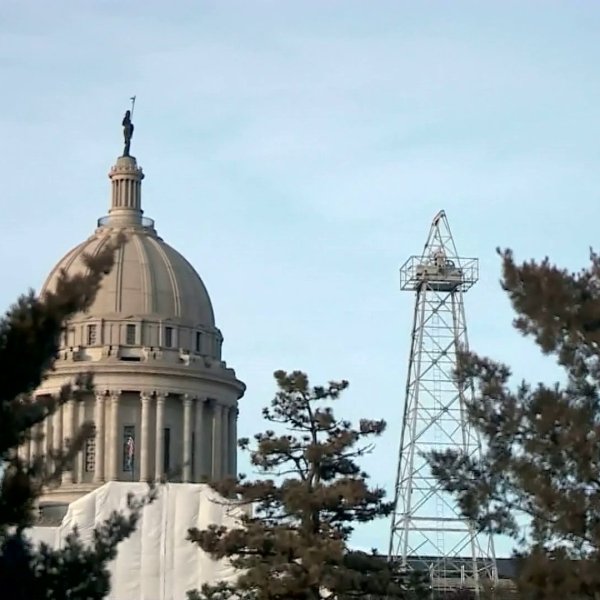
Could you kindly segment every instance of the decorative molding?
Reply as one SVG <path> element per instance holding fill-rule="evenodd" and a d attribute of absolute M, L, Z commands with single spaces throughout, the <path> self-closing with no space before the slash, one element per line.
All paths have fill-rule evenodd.
<path fill-rule="evenodd" d="M 109 393 L 110 398 L 112 402 L 118 402 L 118 401 L 122 394 L 122 390 L 118 389 L 120 390 L 110 390 Z"/>
<path fill-rule="evenodd" d="M 118 377 L 131 382 L 133 387 L 155 385 L 147 380 L 154 377 L 164 380 L 171 380 L 172 389 L 193 389 L 203 384 L 222 386 L 236 393 L 238 398 L 243 396 L 246 388 L 245 384 L 236 378 L 234 369 L 191 370 L 173 365 L 159 365 L 155 362 L 151 364 L 137 362 L 133 363 L 115 361 L 108 363 L 89 363 L 89 370 L 95 377 L 108 376 L 112 380 Z M 59 392 L 62 385 L 81 372 L 81 365 L 71 364 L 73 365 L 65 365 L 49 374 L 45 382 L 40 388 L 39 393 Z M 179 381 L 185 385 L 176 385 Z"/>

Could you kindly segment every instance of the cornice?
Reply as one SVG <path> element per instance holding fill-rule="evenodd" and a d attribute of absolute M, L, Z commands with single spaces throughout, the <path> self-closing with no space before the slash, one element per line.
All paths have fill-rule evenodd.
<path fill-rule="evenodd" d="M 173 388 L 179 388 L 184 387 L 177 384 L 177 380 L 185 380 L 200 383 L 216 384 L 227 388 L 236 393 L 240 399 L 246 390 L 245 384 L 236 377 L 233 369 L 229 369 L 231 376 L 208 370 L 193 371 L 171 366 L 150 366 L 142 363 L 126 364 L 119 362 L 112 363 L 84 362 L 78 362 L 67 365 L 63 364 L 49 373 L 44 383 L 40 387 L 40 391 L 48 387 L 54 387 L 51 380 L 70 378 L 85 372 L 89 372 L 95 376 L 104 375 L 110 377 L 116 377 L 131 378 L 132 382 L 148 377 L 173 378 Z M 146 382 L 143 387 L 152 388 L 152 383 Z"/>

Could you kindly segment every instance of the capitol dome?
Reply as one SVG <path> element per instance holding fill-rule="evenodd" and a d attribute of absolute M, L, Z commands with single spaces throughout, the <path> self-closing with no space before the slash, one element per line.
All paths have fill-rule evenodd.
<path fill-rule="evenodd" d="M 130 319 L 134 318 L 153 319 L 169 318 L 183 326 L 194 328 L 215 328 L 214 315 L 209 295 L 199 275 L 184 257 L 158 237 L 151 223 L 146 218 L 144 226 L 130 229 L 116 254 L 114 267 L 103 281 L 102 287 L 88 313 L 105 318 Z M 113 232 L 109 219 L 100 219 L 101 224 L 96 233 L 70 251 L 51 272 L 41 291 L 54 291 L 59 274 L 64 271 L 69 276 L 85 269 L 84 256 L 97 254 L 109 243 Z"/>
<path fill-rule="evenodd" d="M 19 449 L 24 460 L 67 447 L 84 421 L 93 424 L 94 432 L 56 490 L 49 490 L 47 499 L 69 501 L 109 481 L 147 481 L 163 479 L 185 482 L 199 482 L 236 474 L 238 400 L 243 396 L 246 387 L 222 358 L 223 335 L 216 326 L 212 304 L 205 285 L 191 263 L 159 237 L 153 220 L 143 216 L 141 197 L 143 172 L 129 151 L 133 126 L 124 118 L 125 150 L 110 170 L 111 200 L 108 215 L 99 219 L 92 235 L 65 255 L 51 271 L 40 293 L 54 290 L 61 272 L 71 276 L 86 270 L 84 256 L 98 254 L 117 234 L 123 240 L 116 252 L 114 266 L 104 278 L 94 302 L 86 312 L 72 316 L 64 330 L 56 363 L 37 391 L 36 397 L 55 396 L 80 373 L 92 373 L 94 389 L 81 401 L 70 400 L 40 426 L 39 434 Z"/>
<path fill-rule="evenodd" d="M 221 335 L 215 324 L 214 313 L 208 293 L 199 275 L 186 259 L 158 236 L 154 226 L 154 221 L 143 216 L 141 208 L 141 182 L 144 176 L 134 157 L 123 155 L 109 173 L 112 183 L 111 208 L 108 215 L 98 220 L 98 226 L 93 235 L 70 251 L 52 270 L 42 289 L 42 293 L 54 290 L 60 274 L 74 275 L 85 270 L 85 256 L 96 254 L 109 243 L 115 234 L 122 233 L 125 240 L 116 252 L 114 267 L 104 279 L 93 304 L 86 313 L 72 319 L 64 341 L 66 346 L 82 345 L 85 340 L 88 347 L 100 344 L 154 347 L 178 347 L 218 358 Z M 74 325 L 88 322 L 93 326 L 88 335 Z"/>

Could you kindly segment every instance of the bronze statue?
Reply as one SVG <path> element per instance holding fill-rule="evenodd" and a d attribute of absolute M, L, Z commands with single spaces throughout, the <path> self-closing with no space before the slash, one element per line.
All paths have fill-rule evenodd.
<path fill-rule="evenodd" d="M 123 119 L 122 123 L 123 127 L 124 141 L 124 149 L 123 156 L 130 156 L 130 149 L 131 139 L 133 135 L 134 130 L 134 126 L 131 120 L 131 111 L 127 110 Z"/>

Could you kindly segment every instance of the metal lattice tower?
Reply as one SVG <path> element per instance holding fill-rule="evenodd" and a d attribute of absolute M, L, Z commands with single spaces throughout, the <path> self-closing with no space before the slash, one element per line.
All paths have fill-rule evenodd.
<path fill-rule="evenodd" d="M 452 496 L 445 492 L 433 477 L 423 454 L 432 450 L 457 449 L 470 456 L 479 455 L 481 447 L 478 437 L 467 422 L 463 402 L 474 393 L 473 387 L 463 387 L 455 376 L 457 349 L 468 347 L 463 295 L 478 280 L 478 258 L 465 259 L 458 257 L 445 213 L 441 210 L 434 218 L 421 256 L 412 256 L 400 269 L 401 289 L 416 292 L 416 298 L 395 492 L 395 512 L 392 519 L 389 553 L 391 558 L 400 559 L 403 567 L 429 571 L 432 583 L 436 589 L 447 589 L 464 586 L 478 591 L 484 580 L 495 581 L 497 576 L 492 536 L 477 535 L 473 527 L 461 514 Z"/>

